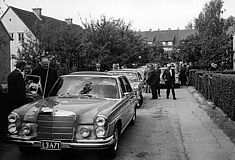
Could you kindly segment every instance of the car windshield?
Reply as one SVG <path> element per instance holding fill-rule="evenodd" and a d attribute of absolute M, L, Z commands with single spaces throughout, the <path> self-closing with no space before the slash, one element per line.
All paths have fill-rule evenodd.
<path fill-rule="evenodd" d="M 115 78 L 109 77 L 103 77 L 83 76 L 64 76 L 66 77 L 61 77 L 54 86 L 51 93 L 59 97 L 60 98 L 109 98 L 118 99 L 119 97 L 119 92 Z"/>
<path fill-rule="evenodd" d="M 126 76 L 128 80 L 132 83 L 133 82 L 138 82 L 138 78 L 136 73 L 132 72 L 115 72 L 117 73 L 113 72 L 110 74 L 117 75 L 122 75 Z"/>

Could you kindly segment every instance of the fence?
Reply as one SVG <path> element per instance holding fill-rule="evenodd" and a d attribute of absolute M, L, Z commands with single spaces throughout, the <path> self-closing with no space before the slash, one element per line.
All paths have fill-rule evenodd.
<path fill-rule="evenodd" d="M 194 86 L 205 98 L 214 102 L 216 106 L 222 109 L 224 113 L 226 113 L 231 119 L 235 120 L 235 75 L 233 74 L 228 74 L 228 72 L 214 72 L 208 71 L 194 70 L 190 71 L 190 85 Z"/>

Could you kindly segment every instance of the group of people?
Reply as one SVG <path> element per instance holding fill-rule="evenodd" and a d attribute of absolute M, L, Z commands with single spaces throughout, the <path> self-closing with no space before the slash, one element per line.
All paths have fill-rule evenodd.
<path fill-rule="evenodd" d="M 156 67 L 152 64 L 148 64 L 146 69 L 144 73 L 144 81 L 146 82 L 146 86 L 148 86 L 149 85 L 151 90 L 152 96 L 151 100 L 152 99 L 157 99 L 161 96 L 160 93 L 160 80 L 161 72 L 160 67 L 158 64 Z M 175 78 L 175 70 L 171 68 L 171 64 L 167 64 L 167 68 L 162 75 L 162 79 L 164 80 L 166 87 L 166 98 L 169 99 L 170 91 L 171 90 L 173 98 L 173 100 L 176 100 L 175 91 L 174 92 Z"/>
<path fill-rule="evenodd" d="M 8 76 L 7 82 L 8 84 L 8 99 L 10 107 L 10 110 L 12 110 L 23 105 L 27 103 L 26 94 L 26 88 L 24 78 L 24 72 L 26 68 L 27 64 L 25 61 L 20 60 L 16 62 L 16 69 L 11 72 Z M 51 89 L 58 78 L 58 75 L 56 70 L 50 65 L 50 61 L 47 57 L 43 57 L 41 60 L 40 65 L 34 69 L 32 71 L 30 74 L 40 76 L 41 78 L 41 83 L 43 92 L 43 96 L 46 97 L 48 96 Z M 46 83 L 46 88 L 45 86 Z"/>
<path fill-rule="evenodd" d="M 188 85 L 189 81 L 189 70 L 192 69 L 192 62 L 189 62 L 188 66 L 187 63 L 180 64 L 179 79 L 181 83 L 181 85 Z"/>

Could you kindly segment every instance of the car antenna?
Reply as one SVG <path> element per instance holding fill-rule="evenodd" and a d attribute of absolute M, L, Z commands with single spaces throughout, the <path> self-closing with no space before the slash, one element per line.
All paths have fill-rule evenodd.
<path fill-rule="evenodd" d="M 43 97 L 43 101 L 45 98 L 45 93 L 47 85 L 48 75 L 49 73 L 50 61 L 48 61 L 48 64 L 46 77 L 44 85 Z"/>

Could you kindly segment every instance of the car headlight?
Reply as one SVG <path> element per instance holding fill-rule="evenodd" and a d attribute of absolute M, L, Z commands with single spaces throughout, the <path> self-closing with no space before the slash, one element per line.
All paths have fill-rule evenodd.
<path fill-rule="evenodd" d="M 31 127 L 28 125 L 27 124 L 23 125 L 23 127 L 21 129 L 20 134 L 23 135 L 29 135 L 31 132 Z"/>
<path fill-rule="evenodd" d="M 81 135 L 83 138 L 87 138 L 90 134 L 90 130 L 87 128 L 86 127 L 82 127 L 80 130 Z"/>
<path fill-rule="evenodd" d="M 13 124 L 8 125 L 8 132 L 11 134 L 16 134 L 17 132 L 17 128 L 16 124 L 12 123 Z"/>
<path fill-rule="evenodd" d="M 19 115 L 17 113 L 13 112 L 8 116 L 8 121 L 9 123 L 13 123 L 17 122 L 18 119 L 19 121 Z"/>
<path fill-rule="evenodd" d="M 99 127 L 101 127 L 105 125 L 106 121 L 106 119 L 104 117 L 100 116 L 99 115 L 96 119 L 96 125 Z"/>
<path fill-rule="evenodd" d="M 96 128 L 96 133 L 97 137 L 104 137 L 105 135 L 105 129 L 103 127 L 100 127 Z"/>

